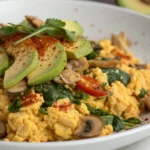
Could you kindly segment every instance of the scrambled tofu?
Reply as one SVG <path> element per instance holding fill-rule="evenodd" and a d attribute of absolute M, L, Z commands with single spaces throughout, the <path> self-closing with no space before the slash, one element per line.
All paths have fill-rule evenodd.
<path fill-rule="evenodd" d="M 47 118 L 49 128 L 54 131 L 56 135 L 61 137 L 65 139 L 71 139 L 74 129 L 76 128 L 80 118 L 80 114 L 79 113 L 75 108 L 73 104 L 71 104 L 68 98 L 64 98 L 66 99 L 61 99 L 57 101 L 57 102 L 53 104 L 53 106 L 48 108 L 48 120 Z"/>
<path fill-rule="evenodd" d="M 8 115 L 7 134 L 8 134 L 5 140 L 7 139 L 11 141 L 17 141 L 21 142 L 23 141 L 38 142 L 44 142 L 53 140 L 53 135 L 51 130 L 49 129 L 48 128 L 48 124 L 40 116 L 39 109 L 41 105 L 44 101 L 42 96 L 39 94 L 34 93 L 35 99 L 36 102 L 28 106 L 25 106 L 20 109 L 17 113 L 11 113 Z M 28 96 L 25 100 L 25 101 L 29 101 L 29 97 Z"/>
<path fill-rule="evenodd" d="M 98 98 L 98 97 L 88 94 L 86 99 L 82 97 L 80 100 L 81 104 L 74 104 L 69 97 L 58 99 L 50 106 L 46 107 L 47 114 L 46 115 L 40 112 L 39 110 L 41 106 L 45 106 L 44 102 L 44 98 L 42 94 L 37 93 L 33 90 L 30 94 L 32 95 L 23 97 L 22 106 L 18 112 L 13 113 L 8 111 L 8 108 L 11 103 L 9 99 L 8 94 L 4 90 L 0 90 L 0 120 L 6 122 L 7 134 L 4 140 L 7 141 L 17 141 L 21 142 L 25 141 L 34 142 L 60 141 L 78 139 L 83 138 L 75 136 L 75 131 L 79 135 L 78 126 L 86 128 L 82 132 L 89 130 L 90 120 L 87 121 L 88 126 L 84 125 L 86 121 L 85 118 L 93 115 L 88 108 L 88 105 L 94 109 L 98 109 L 109 113 L 115 115 L 124 119 L 133 118 L 139 118 L 140 112 L 140 100 L 143 99 L 138 97 L 142 89 L 146 90 L 148 95 L 150 95 L 150 69 L 140 69 L 140 70 L 135 67 L 130 67 L 129 64 L 134 66 L 135 64 L 139 63 L 139 60 L 133 57 L 131 53 L 126 54 L 126 52 L 121 50 L 112 44 L 110 40 L 102 40 L 98 42 L 102 49 L 98 55 L 97 59 L 105 58 L 109 58 L 114 59 L 116 56 L 121 58 L 120 63 L 115 67 L 129 74 L 130 78 L 128 85 L 126 85 L 120 81 L 115 81 L 109 85 L 109 80 L 107 74 L 97 67 L 89 68 L 86 75 L 98 81 L 101 85 L 105 85 L 104 90 L 108 91 L 108 95 L 103 97 Z M 112 124 L 105 124 L 98 136 L 104 136 L 112 134 L 114 130 Z M 63 86 L 72 92 L 74 97 L 78 91 L 72 86 L 67 84 Z M 30 96 L 33 98 L 30 104 Z M 84 124 L 81 124 L 82 121 Z"/>

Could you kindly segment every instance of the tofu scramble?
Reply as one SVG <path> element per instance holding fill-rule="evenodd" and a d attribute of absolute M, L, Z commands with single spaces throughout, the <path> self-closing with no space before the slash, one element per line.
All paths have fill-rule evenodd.
<path fill-rule="evenodd" d="M 106 136 L 119 131 L 133 128 L 141 124 L 140 115 L 146 111 L 150 110 L 150 68 L 149 64 L 140 64 L 140 60 L 134 57 L 130 50 L 131 43 L 124 32 L 112 36 L 111 40 L 107 39 L 101 39 L 97 42 L 88 40 L 82 36 L 83 32 L 82 28 L 77 22 L 71 21 L 63 21 L 56 19 L 47 19 L 45 22 L 35 17 L 30 16 L 26 16 L 26 19 L 21 23 L 17 25 L 12 24 L 1 26 L 0 31 L 0 77 L 0 138 L 5 141 L 30 142 L 47 142 L 56 141 L 77 140 L 86 138 Z"/>

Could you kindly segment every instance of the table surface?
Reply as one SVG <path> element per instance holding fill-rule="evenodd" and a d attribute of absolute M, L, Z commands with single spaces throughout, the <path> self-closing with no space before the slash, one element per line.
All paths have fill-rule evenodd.
<path fill-rule="evenodd" d="M 146 138 L 140 141 L 135 143 L 123 148 L 117 150 L 150 150 L 150 146 L 149 141 L 150 143 L 150 137 Z M 103 2 L 115 5 L 117 4 L 116 1 L 117 0 L 93 0 L 99 2 Z"/>

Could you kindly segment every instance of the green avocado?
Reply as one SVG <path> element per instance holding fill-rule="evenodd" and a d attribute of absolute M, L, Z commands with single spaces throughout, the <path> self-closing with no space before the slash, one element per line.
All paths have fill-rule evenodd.
<path fill-rule="evenodd" d="M 83 38 L 84 37 L 79 37 L 76 42 L 72 43 L 70 43 L 66 42 L 62 43 L 65 48 L 67 54 L 67 58 L 70 59 L 78 59 L 85 56 L 89 54 L 93 51 L 93 49 L 89 41 Z"/>
<path fill-rule="evenodd" d="M 7 68 L 9 67 L 9 63 L 8 56 L 5 50 L 5 48 L 4 50 L 1 46 L 0 49 L 0 76 L 2 76 Z"/>
<path fill-rule="evenodd" d="M 64 28 L 70 31 L 76 32 L 75 33 L 76 36 L 81 36 L 83 33 L 83 28 L 82 27 L 78 22 L 74 21 L 65 20 L 64 22 L 66 23 Z"/>
<path fill-rule="evenodd" d="M 117 1 L 119 5 L 124 7 L 129 8 L 142 13 L 149 14 L 150 14 L 150 0 L 119 0 Z"/>
<path fill-rule="evenodd" d="M 14 57 L 14 61 L 12 65 L 5 71 L 4 80 L 4 88 L 8 88 L 12 86 L 13 86 L 19 82 L 31 72 L 37 67 L 38 63 L 38 54 L 36 49 L 32 46 L 31 46 L 24 44 L 20 44 L 22 45 L 14 46 L 10 46 L 10 47 L 6 49 L 7 53 Z"/>
<path fill-rule="evenodd" d="M 67 60 L 66 53 L 62 45 L 58 42 L 48 47 L 45 52 L 41 59 L 39 59 L 39 62 L 38 67 L 27 76 L 28 80 L 28 85 L 35 85 L 39 84 L 52 80 L 52 79 L 60 74 L 64 68 Z"/>

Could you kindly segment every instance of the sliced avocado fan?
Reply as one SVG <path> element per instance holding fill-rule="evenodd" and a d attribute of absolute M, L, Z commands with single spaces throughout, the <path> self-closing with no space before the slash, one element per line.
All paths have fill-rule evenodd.
<path fill-rule="evenodd" d="M 66 24 L 64 28 L 70 31 L 75 32 L 76 37 L 77 36 L 81 36 L 83 33 L 83 29 L 81 25 L 77 22 L 75 21 L 66 20 L 64 21 Z"/>
<path fill-rule="evenodd" d="M 1 46 L 0 49 L 0 76 L 2 76 L 3 75 L 5 71 L 9 66 L 8 56 L 5 50 L 5 48 L 4 50 Z"/>
<path fill-rule="evenodd" d="M 93 51 L 93 49 L 89 41 L 83 38 L 84 37 L 79 37 L 76 42 L 72 43 L 70 43 L 66 42 L 62 43 L 65 48 L 67 54 L 67 58 L 70 59 L 78 59 L 87 55 Z"/>
<path fill-rule="evenodd" d="M 127 8 L 132 9 L 139 12 L 147 14 L 150 14 L 150 0 L 117 0 L 118 4 L 119 5 Z"/>
<path fill-rule="evenodd" d="M 39 58 L 39 62 L 38 67 L 27 76 L 28 81 L 28 85 L 35 85 L 39 84 L 52 80 L 52 79 L 60 74 L 64 68 L 67 60 L 66 53 L 62 45 L 58 42 L 54 44 L 47 47 L 44 54 L 40 60 Z"/>
<path fill-rule="evenodd" d="M 15 46 L 8 46 L 10 47 L 6 49 L 7 53 L 14 57 L 14 63 L 5 71 L 4 80 L 4 88 L 8 88 L 18 83 L 19 82 L 31 72 L 37 67 L 38 63 L 38 54 L 35 48 L 31 45 L 26 44 L 22 43 L 21 45 Z"/>

